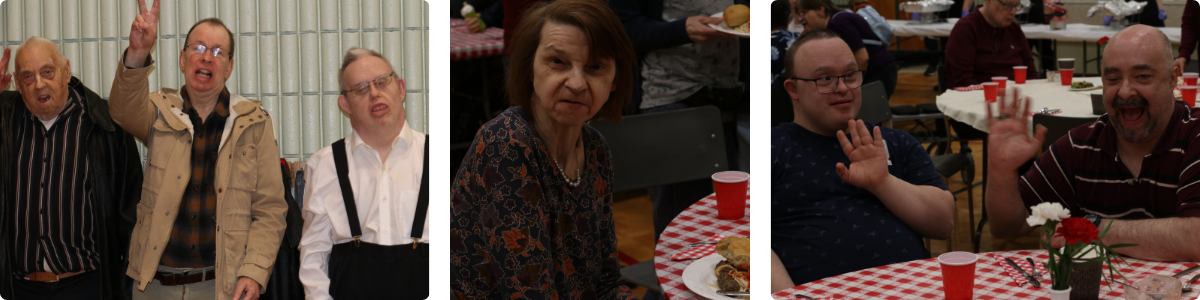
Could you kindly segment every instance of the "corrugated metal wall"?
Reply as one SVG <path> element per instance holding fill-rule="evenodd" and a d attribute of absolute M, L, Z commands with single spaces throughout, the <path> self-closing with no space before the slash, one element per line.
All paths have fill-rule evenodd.
<path fill-rule="evenodd" d="M 428 132 L 428 61 L 426 52 L 428 40 L 428 9 L 421 0 L 162 0 L 160 6 L 159 38 L 154 56 L 158 68 L 150 75 L 151 91 L 161 87 L 179 88 L 184 84 L 177 58 L 188 30 L 196 21 L 210 17 L 220 17 L 236 36 L 235 69 L 227 84 L 231 92 L 261 101 L 274 118 L 282 156 L 291 160 L 301 159 L 350 133 L 350 122 L 337 106 L 338 72 L 345 49 L 354 46 L 372 49 L 384 54 L 407 83 L 406 111 L 408 123 L 419 131 Z M 137 0 L 7 0 L 0 7 L 5 47 L 14 48 L 30 36 L 40 36 L 56 41 L 71 64 L 72 71 L 85 85 L 107 98 L 120 55 L 127 46 L 130 27 L 138 9 Z"/>

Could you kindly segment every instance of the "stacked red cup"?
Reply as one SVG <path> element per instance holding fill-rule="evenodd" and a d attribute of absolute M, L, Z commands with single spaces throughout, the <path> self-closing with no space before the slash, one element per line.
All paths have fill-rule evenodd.
<path fill-rule="evenodd" d="M 1193 72 L 1187 72 L 1183 74 L 1184 86 L 1180 87 L 1181 92 L 1183 100 L 1190 106 L 1194 107 L 1196 98 L 1197 90 L 1197 79 L 1200 74 Z"/>
<path fill-rule="evenodd" d="M 998 90 L 1005 90 L 1006 88 L 1007 77 L 998 76 L 996 77 L 992 77 L 992 81 L 998 84 Z"/>
<path fill-rule="evenodd" d="M 1062 58 L 1058 60 L 1059 66 L 1059 72 L 1061 79 L 1061 84 L 1065 86 L 1070 86 L 1072 83 L 1075 58 Z"/>

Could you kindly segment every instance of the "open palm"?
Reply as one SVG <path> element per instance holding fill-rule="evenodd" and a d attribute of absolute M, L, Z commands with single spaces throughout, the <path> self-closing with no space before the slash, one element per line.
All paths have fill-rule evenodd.
<path fill-rule="evenodd" d="M 837 131 L 837 137 L 844 151 L 851 163 L 849 167 L 839 162 L 836 167 L 839 177 L 848 183 L 861 188 L 875 187 L 883 184 L 889 174 L 887 168 L 887 154 L 879 127 L 874 128 L 874 139 L 867 129 L 864 122 L 860 120 L 856 122 L 851 120 L 847 129 L 850 133 L 850 139 L 848 139 L 843 131 Z"/>
<path fill-rule="evenodd" d="M 990 165 L 1005 170 L 1014 170 L 1027 161 L 1040 153 L 1045 139 L 1046 127 L 1038 127 L 1036 133 L 1033 137 L 1028 136 L 1030 98 L 1019 96 L 1019 89 L 1014 88 L 1012 97 L 999 96 L 1000 100 L 997 104 L 999 115 L 994 115 L 991 105 L 987 104 L 987 116 L 989 132 L 989 153 Z"/>

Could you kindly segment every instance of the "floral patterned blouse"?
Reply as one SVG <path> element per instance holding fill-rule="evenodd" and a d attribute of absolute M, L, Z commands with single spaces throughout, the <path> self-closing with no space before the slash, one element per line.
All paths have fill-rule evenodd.
<path fill-rule="evenodd" d="M 620 277 L 612 207 L 612 161 L 605 140 L 595 129 L 584 125 L 582 135 L 586 167 L 582 171 L 582 184 L 573 188 L 566 184 L 549 154 L 545 143 L 537 134 L 527 114 L 520 107 L 512 107 L 484 125 L 478 132 L 456 175 L 452 188 L 451 211 L 451 288 L 456 299 L 494 298 L 528 299 L 635 299 Z"/>

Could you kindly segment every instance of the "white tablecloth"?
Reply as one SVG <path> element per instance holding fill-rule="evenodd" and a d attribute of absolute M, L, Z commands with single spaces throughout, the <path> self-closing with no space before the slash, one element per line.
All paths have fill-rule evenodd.
<path fill-rule="evenodd" d="M 1067 25 L 1065 30 L 1050 30 L 1049 25 L 1039 24 L 1027 24 L 1020 27 L 1028 39 L 1051 39 L 1068 42 L 1077 41 L 1097 41 L 1103 37 L 1114 35 L 1117 31 L 1110 29 L 1106 26 L 1073 23 Z M 951 22 L 928 24 L 919 24 L 910 20 L 887 20 L 887 22 L 895 28 L 895 36 L 931 36 L 948 37 L 955 24 Z M 1159 30 L 1164 32 L 1173 43 L 1179 43 L 1181 38 L 1181 29 L 1177 27 L 1163 27 Z M 948 21 L 958 21 L 953 18 Z"/>
<path fill-rule="evenodd" d="M 1024 84 L 1019 85 L 1012 81 L 1008 81 L 1007 88 L 1011 92 L 1014 87 L 1020 87 L 1022 95 L 1028 95 L 1033 99 L 1029 109 L 1035 112 L 1045 107 L 1053 109 L 1062 109 L 1058 116 L 1079 117 L 1100 117 L 1092 113 L 1091 98 L 1090 93 L 1102 93 L 1102 89 L 1087 91 L 1075 92 L 1069 91 L 1069 86 L 1063 86 L 1060 81 L 1049 82 L 1045 78 L 1037 80 L 1029 80 Z M 979 130 L 987 132 L 986 108 L 982 89 L 973 91 L 961 92 L 951 89 L 936 98 L 936 106 L 948 117 L 970 125 Z M 1097 86 L 1102 85 L 1099 77 L 1085 77 L 1083 78 L 1073 78 L 1073 81 L 1088 81 Z"/>

